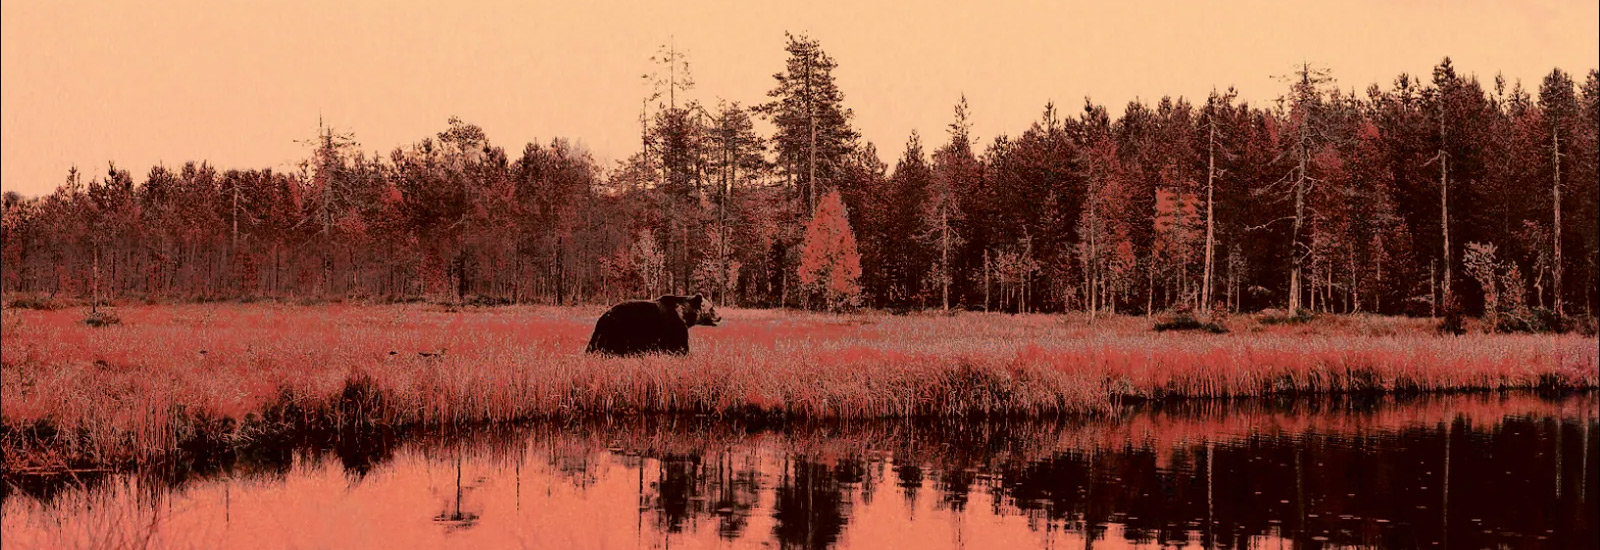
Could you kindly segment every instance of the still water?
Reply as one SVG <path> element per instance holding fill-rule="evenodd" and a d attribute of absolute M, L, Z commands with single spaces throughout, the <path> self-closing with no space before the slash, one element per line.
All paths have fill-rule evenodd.
<path fill-rule="evenodd" d="M 1549 548 L 1594 547 L 1597 534 L 1597 398 L 1592 394 L 1552 399 L 1528 395 L 1472 395 L 1408 399 L 1339 399 L 1194 403 L 1137 408 L 1111 419 L 1050 421 L 812 423 L 765 427 L 679 418 L 507 426 L 393 438 L 369 437 L 318 447 L 276 447 L 181 470 L 86 478 L 70 485 L 7 487 L 2 507 L 4 548 L 148 546 L 190 548 L 764 548 L 1106 548 L 1139 547 L 1252 548 L 1308 547 Z"/>

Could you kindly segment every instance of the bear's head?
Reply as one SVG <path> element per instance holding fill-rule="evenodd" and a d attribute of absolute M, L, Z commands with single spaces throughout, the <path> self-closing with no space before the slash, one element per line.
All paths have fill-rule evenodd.
<path fill-rule="evenodd" d="M 717 313 L 713 303 L 702 295 L 698 293 L 690 297 L 682 298 L 678 305 L 679 312 L 686 326 L 702 325 L 707 326 L 716 326 L 721 321 L 721 317 Z"/>

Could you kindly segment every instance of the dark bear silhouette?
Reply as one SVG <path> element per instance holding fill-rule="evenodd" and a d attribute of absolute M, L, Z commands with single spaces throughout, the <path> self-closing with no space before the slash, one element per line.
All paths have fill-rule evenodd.
<path fill-rule="evenodd" d="M 654 301 L 629 301 L 614 306 L 599 318 L 585 352 L 622 356 L 638 355 L 649 353 L 664 353 L 684 355 L 688 353 L 688 328 L 695 325 L 716 326 L 721 319 L 712 304 L 700 294 L 692 296 L 663 295 Z"/>

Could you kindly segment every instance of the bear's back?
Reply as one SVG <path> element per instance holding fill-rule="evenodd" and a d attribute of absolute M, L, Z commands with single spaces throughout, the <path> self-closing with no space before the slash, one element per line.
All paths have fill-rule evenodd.
<path fill-rule="evenodd" d="M 687 353 L 687 327 L 676 311 L 657 301 L 636 300 L 621 303 L 612 307 L 599 319 L 587 351 L 623 355 L 653 352 Z"/>
<path fill-rule="evenodd" d="M 605 315 L 618 319 L 635 320 L 656 320 L 666 315 L 663 309 L 657 301 L 635 300 L 621 303 L 612 307 Z"/>

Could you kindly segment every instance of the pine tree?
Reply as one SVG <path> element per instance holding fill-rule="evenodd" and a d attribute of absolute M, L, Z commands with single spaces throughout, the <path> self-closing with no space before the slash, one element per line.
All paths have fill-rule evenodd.
<path fill-rule="evenodd" d="M 923 233 L 924 209 L 929 201 L 933 175 L 917 133 L 912 132 L 902 156 L 889 179 L 887 193 L 880 198 L 886 202 L 882 218 L 875 220 L 877 244 L 881 245 L 880 251 L 888 255 L 883 262 L 884 288 L 871 289 L 874 299 L 897 305 L 909 306 L 923 296 L 924 278 L 931 266 L 927 243 L 915 238 Z"/>
<path fill-rule="evenodd" d="M 940 288 L 941 309 L 948 312 L 950 305 L 950 289 L 955 282 L 959 249 L 966 242 L 960 227 L 965 217 L 961 207 L 960 192 L 974 187 L 972 180 L 981 179 L 981 167 L 972 153 L 968 105 L 964 94 L 955 107 L 955 119 L 949 126 L 950 142 L 933 153 L 932 175 L 933 179 L 923 217 L 925 230 L 922 236 L 938 252 L 931 278 Z"/>
<path fill-rule="evenodd" d="M 767 94 L 774 100 L 758 108 L 777 127 L 773 140 L 777 155 L 777 164 L 786 176 L 797 198 L 797 211 L 810 212 L 815 208 L 818 195 L 827 191 L 841 169 L 858 136 L 850 126 L 851 110 L 843 107 L 843 94 L 837 86 L 832 73 L 838 64 L 821 49 L 819 42 L 804 35 L 786 35 L 788 58 L 784 71 L 773 75 L 778 85 Z"/>

